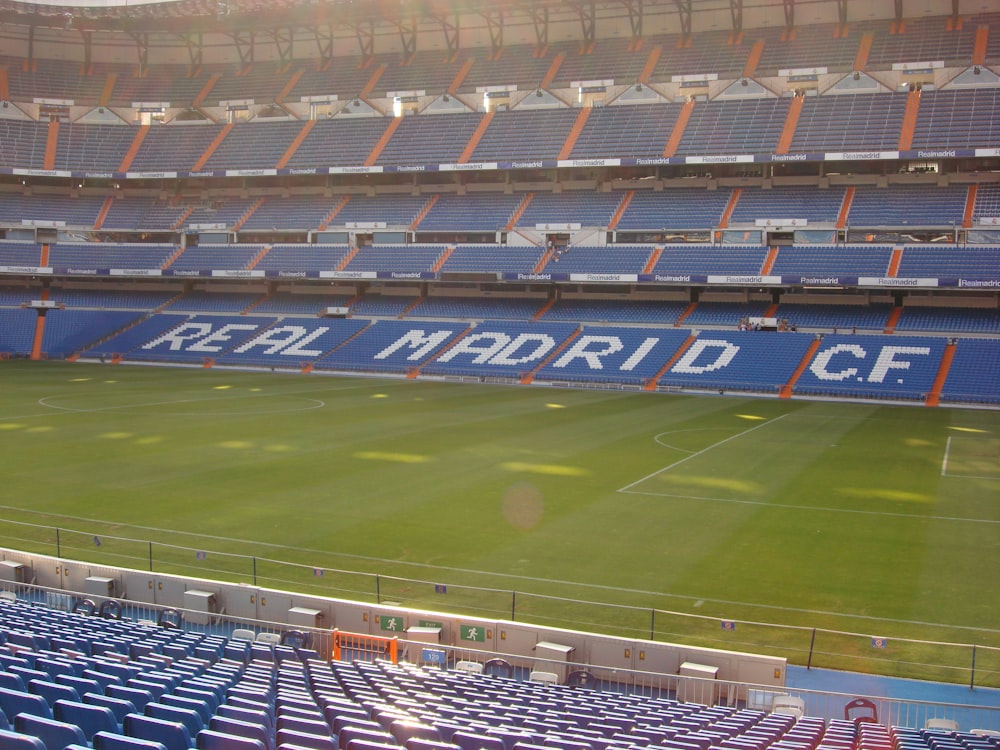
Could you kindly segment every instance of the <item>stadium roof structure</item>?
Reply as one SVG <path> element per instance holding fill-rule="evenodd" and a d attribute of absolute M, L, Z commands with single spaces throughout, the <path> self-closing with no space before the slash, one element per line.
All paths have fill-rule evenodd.
<path fill-rule="evenodd" d="M 905 0 L 877 4 L 858 0 L 543 0 L 76 0 L 69 3 L 58 0 L 0 0 L 0 38 L 18 38 L 45 29 L 80 33 L 123 32 L 137 41 L 144 35 L 176 35 L 209 34 L 229 35 L 259 33 L 275 37 L 278 44 L 292 45 L 294 39 L 314 39 L 321 47 L 334 30 L 357 36 L 363 55 L 372 51 L 371 39 L 382 34 L 399 35 L 404 52 L 413 48 L 418 33 L 432 40 L 421 39 L 421 49 L 440 47 L 453 51 L 477 46 L 501 47 L 507 44 L 622 37 L 640 38 L 652 34 L 779 27 L 821 23 L 863 23 L 870 20 L 916 18 L 928 15 L 966 15 L 992 10 L 989 0 Z"/>

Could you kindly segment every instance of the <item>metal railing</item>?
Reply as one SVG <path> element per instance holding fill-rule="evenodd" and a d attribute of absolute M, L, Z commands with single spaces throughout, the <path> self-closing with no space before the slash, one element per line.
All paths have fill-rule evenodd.
<path fill-rule="evenodd" d="M 906 623 L 846 615 L 831 615 L 822 622 L 779 623 L 766 621 L 767 608 L 726 604 L 702 603 L 698 614 L 672 609 L 636 606 L 612 601 L 617 592 L 602 590 L 605 601 L 455 581 L 427 580 L 373 572 L 309 565 L 277 559 L 0 519 L 0 546 L 95 564 L 252 585 L 315 596 L 457 614 L 486 619 L 500 619 L 607 635 L 785 657 L 790 664 L 967 685 L 970 689 L 1000 687 L 1000 630 Z M 503 576 L 483 574 L 487 582 L 503 582 Z M 833 618 L 847 627 L 829 627 Z"/>

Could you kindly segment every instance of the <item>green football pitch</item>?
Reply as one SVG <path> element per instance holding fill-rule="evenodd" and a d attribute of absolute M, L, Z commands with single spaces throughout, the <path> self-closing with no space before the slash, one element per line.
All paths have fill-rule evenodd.
<path fill-rule="evenodd" d="M 978 644 L 977 684 L 1000 684 L 1000 413 L 995 411 L 468 384 L 195 369 L 7 361 L 0 364 L 0 454 L 2 462 L 0 545 L 107 564 L 154 569 L 294 590 L 607 633 L 785 655 L 794 662 L 826 665 L 967 681 L 968 648 L 941 644 Z"/>

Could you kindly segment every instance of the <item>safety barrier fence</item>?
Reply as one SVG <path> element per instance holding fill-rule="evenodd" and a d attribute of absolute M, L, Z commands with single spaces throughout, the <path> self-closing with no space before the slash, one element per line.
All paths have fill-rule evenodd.
<path fill-rule="evenodd" d="M 783 657 L 791 664 L 968 685 L 969 689 L 1000 687 L 1000 630 L 905 622 L 834 613 L 782 613 L 790 620 L 781 624 L 767 620 L 774 608 L 657 595 L 658 601 L 678 604 L 676 609 L 659 606 L 646 607 L 625 603 L 637 593 L 600 589 L 603 599 L 567 596 L 583 585 L 537 583 L 534 591 L 499 586 L 511 581 L 498 574 L 478 574 L 482 583 L 471 583 L 471 576 L 448 570 L 448 577 L 462 580 L 430 580 L 318 565 L 9 520 L 0 520 L 0 546 L 87 563 L 250 585 L 314 596 L 522 623 L 629 638 Z M 680 611 L 684 604 L 698 612 Z M 58 585 L 70 590 L 67 580 Z"/>

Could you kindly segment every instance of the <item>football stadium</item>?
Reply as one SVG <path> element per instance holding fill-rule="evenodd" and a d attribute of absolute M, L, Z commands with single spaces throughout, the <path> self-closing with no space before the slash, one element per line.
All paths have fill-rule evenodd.
<path fill-rule="evenodd" d="M 1000 750 L 1000 7 L 989 0 L 230 0 L 0 1 L 0 750 Z"/>

